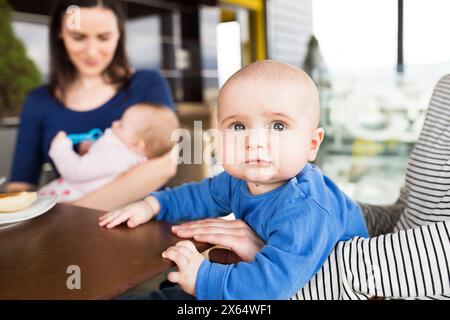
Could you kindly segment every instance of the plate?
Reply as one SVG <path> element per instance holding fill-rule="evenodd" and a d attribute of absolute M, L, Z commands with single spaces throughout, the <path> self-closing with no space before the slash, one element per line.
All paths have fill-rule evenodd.
<path fill-rule="evenodd" d="M 11 213 L 0 213 L 0 225 L 13 223 L 28 220 L 43 214 L 50 210 L 57 202 L 57 196 L 38 196 L 38 199 L 29 207 L 23 210 Z"/>

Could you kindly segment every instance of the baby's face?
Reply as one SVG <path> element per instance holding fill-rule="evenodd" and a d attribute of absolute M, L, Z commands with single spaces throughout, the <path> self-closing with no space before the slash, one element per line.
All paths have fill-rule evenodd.
<path fill-rule="evenodd" d="M 222 92 L 219 102 L 219 125 L 222 133 L 221 150 L 221 159 L 224 167 L 232 176 L 254 183 L 275 183 L 285 181 L 298 174 L 308 161 L 314 160 L 316 153 L 312 151 L 312 140 L 317 131 L 311 109 L 307 104 L 312 102 L 308 92 L 300 89 L 292 82 L 281 80 L 260 80 L 240 79 L 231 84 Z"/>
<path fill-rule="evenodd" d="M 120 139 L 128 146 L 132 146 L 138 138 L 135 128 L 135 124 L 137 113 L 130 109 L 126 111 L 123 115 L 121 119 L 114 121 L 112 125 L 112 130 L 115 135 Z"/>

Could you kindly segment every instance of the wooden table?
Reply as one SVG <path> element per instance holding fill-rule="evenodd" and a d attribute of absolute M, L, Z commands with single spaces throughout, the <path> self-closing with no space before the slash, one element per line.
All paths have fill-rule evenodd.
<path fill-rule="evenodd" d="M 161 251 L 181 240 L 171 234 L 170 224 L 152 221 L 132 230 L 123 225 L 110 230 L 98 227 L 98 217 L 105 212 L 63 204 L 58 204 L 48 212 L 38 217 L 0 230 L 0 299 L 110 299 L 174 266 L 171 261 L 161 258 Z M 76 285 L 76 267 L 79 267 L 81 289 L 69 289 L 66 283 Z M 207 249 L 209 245 L 196 243 L 199 252 Z M 69 266 L 76 266 L 73 270 Z"/>

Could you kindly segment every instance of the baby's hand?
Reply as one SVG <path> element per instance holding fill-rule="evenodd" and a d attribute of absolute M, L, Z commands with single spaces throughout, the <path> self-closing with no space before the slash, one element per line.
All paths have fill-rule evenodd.
<path fill-rule="evenodd" d="M 172 260 L 178 267 L 178 272 L 169 272 L 167 279 L 172 282 L 178 283 L 185 292 L 194 296 L 196 295 L 195 291 L 198 271 L 205 257 L 199 253 L 193 243 L 189 241 L 180 241 L 174 246 L 170 247 L 162 253 L 162 257 Z"/>
<path fill-rule="evenodd" d="M 70 140 L 67 135 L 64 131 L 59 131 L 53 139 L 51 143 L 52 145 L 60 143 L 63 141 L 69 141 L 70 143 Z"/>
<path fill-rule="evenodd" d="M 99 226 L 105 226 L 110 229 L 126 221 L 129 228 L 133 228 L 148 221 L 156 215 L 151 206 L 145 201 L 139 201 L 129 205 L 122 209 L 116 210 L 99 217 Z"/>
<path fill-rule="evenodd" d="M 82 156 L 86 154 L 89 150 L 92 144 L 92 141 L 84 141 L 80 143 L 78 147 L 78 153 Z"/>

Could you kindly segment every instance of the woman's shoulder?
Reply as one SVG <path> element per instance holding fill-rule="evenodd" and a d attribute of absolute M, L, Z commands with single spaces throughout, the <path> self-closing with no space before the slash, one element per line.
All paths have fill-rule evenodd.
<path fill-rule="evenodd" d="M 131 78 L 131 82 L 133 83 L 137 83 L 137 82 L 141 83 L 142 81 L 149 82 L 159 81 L 164 78 L 163 77 L 159 70 L 152 69 L 137 69 L 133 74 Z"/>
<path fill-rule="evenodd" d="M 144 92 L 148 92 L 149 88 L 156 88 L 165 82 L 164 78 L 158 70 L 146 69 L 139 69 L 134 72 L 130 78 L 129 87 L 132 93 L 137 94 Z"/>
<path fill-rule="evenodd" d="M 56 100 L 52 94 L 51 95 L 50 89 L 48 85 L 42 85 L 30 91 L 27 96 L 24 107 L 24 112 L 42 113 L 52 108 L 56 102 Z"/>
<path fill-rule="evenodd" d="M 175 108 L 171 91 L 169 84 L 160 71 L 151 69 L 140 69 L 135 71 L 131 78 L 129 89 L 131 93 L 131 96 L 135 98 L 135 102 L 144 101 L 148 101 L 148 102 L 166 105 L 173 109 Z"/>
<path fill-rule="evenodd" d="M 28 95 L 28 99 L 40 99 L 38 100 L 45 99 L 54 99 L 53 95 L 51 94 L 49 86 L 46 84 L 44 84 L 30 91 Z"/>

